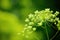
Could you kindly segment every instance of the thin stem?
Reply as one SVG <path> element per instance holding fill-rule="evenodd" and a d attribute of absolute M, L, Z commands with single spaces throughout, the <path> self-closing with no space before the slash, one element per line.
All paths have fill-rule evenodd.
<path fill-rule="evenodd" d="M 58 30 L 56 33 L 50 40 L 52 40 L 56 37 L 59 32 Z"/>
<path fill-rule="evenodd" d="M 49 36 L 48 33 L 46 24 L 48 23 L 45 23 L 45 28 L 48 40 L 49 40 Z"/>
<path fill-rule="evenodd" d="M 50 40 L 53 40 L 59 32 L 58 30 L 55 34 Z M 57 30 L 52 24 L 48 23 L 50 25 L 56 30 Z"/>
<path fill-rule="evenodd" d="M 57 30 L 52 24 L 48 23 L 50 25 L 56 30 Z"/>

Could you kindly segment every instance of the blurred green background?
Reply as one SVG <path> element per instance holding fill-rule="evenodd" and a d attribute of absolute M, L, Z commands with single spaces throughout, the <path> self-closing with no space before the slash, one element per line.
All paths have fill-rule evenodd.
<path fill-rule="evenodd" d="M 24 20 L 25 22 L 25 19 L 29 13 L 32 13 L 36 10 L 42 10 L 46 8 L 52 8 L 50 9 L 55 11 L 58 10 L 59 12 L 59 6 L 56 4 L 59 4 L 58 1 L 54 0 L 0 0 L 0 40 L 23 40 L 21 39 L 20 38 L 19 32 L 20 33 L 23 29 L 25 24 Z M 39 39 L 39 40 L 45 40 L 46 39 L 47 40 L 46 37 L 45 37 L 42 35 L 46 35 L 42 32 L 38 33 L 40 32 L 36 32 L 40 35 L 41 35 Z M 33 37 L 33 40 L 38 40 L 38 39 L 34 39 Z M 36 35 L 35 33 L 34 37 Z M 42 38 L 44 37 L 45 39 Z"/>

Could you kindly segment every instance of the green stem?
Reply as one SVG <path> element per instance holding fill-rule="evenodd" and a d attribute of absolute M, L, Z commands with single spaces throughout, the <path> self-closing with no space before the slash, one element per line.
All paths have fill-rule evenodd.
<path fill-rule="evenodd" d="M 48 40 L 49 40 L 49 36 L 48 33 L 46 24 L 48 23 L 45 23 L 45 28 Z"/>
<path fill-rule="evenodd" d="M 56 31 L 58 29 L 52 25 L 53 24 L 47 23 L 52 26 L 52 29 L 53 27 Z"/>
<path fill-rule="evenodd" d="M 59 32 L 58 30 L 55 34 L 50 40 L 52 40 L 56 37 Z"/>
<path fill-rule="evenodd" d="M 59 32 L 58 30 L 55 34 L 50 40 L 53 40 Z M 47 26 L 51 25 L 53 29 L 54 28 L 56 30 L 58 29 L 52 25 L 53 24 L 48 23 L 49 25 Z"/>

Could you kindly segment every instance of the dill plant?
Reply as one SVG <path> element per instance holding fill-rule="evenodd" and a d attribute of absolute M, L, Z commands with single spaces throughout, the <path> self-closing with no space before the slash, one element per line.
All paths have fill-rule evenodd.
<path fill-rule="evenodd" d="M 30 36 L 28 35 L 30 35 L 34 32 L 36 32 L 39 27 L 40 30 L 40 27 L 44 29 L 45 29 L 46 34 L 47 36 L 47 40 L 52 40 L 57 34 L 60 29 L 60 22 L 59 17 L 56 17 L 60 14 L 59 13 L 57 10 L 55 13 L 51 10 L 48 8 L 47 9 L 39 11 L 37 9 L 34 13 L 30 13 L 26 19 L 25 22 L 26 22 L 24 30 L 20 33 L 23 33 L 21 34 L 24 38 L 28 38 L 28 40 Z M 49 37 L 47 29 L 47 27 L 51 27 L 52 26 L 56 31 L 57 27 L 58 29 L 56 33 L 55 35 L 54 33 L 54 36 L 50 38 Z M 55 28 L 56 26 L 56 30 Z M 38 38 L 37 40 L 39 40 Z M 55 26 L 54 27 L 54 25 L 55 25 Z"/>

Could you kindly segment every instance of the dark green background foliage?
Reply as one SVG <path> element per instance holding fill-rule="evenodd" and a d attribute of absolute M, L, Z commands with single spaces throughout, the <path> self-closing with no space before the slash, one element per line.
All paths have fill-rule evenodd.
<path fill-rule="evenodd" d="M 55 12 L 56 11 L 60 11 L 60 1 L 58 0 L 0 0 L 0 40 L 23 40 L 19 38 L 21 38 L 19 34 L 18 36 L 17 33 L 21 32 L 21 31 L 24 27 L 25 21 L 24 23 L 25 19 L 29 13 L 32 13 L 36 10 L 44 10 L 45 8 L 49 8 Z M 58 30 L 56 30 L 52 27 L 48 27 L 50 26 L 52 26 L 48 24 L 46 28 L 47 28 L 48 32 L 48 37 L 47 36 L 46 31 L 42 28 L 39 29 L 38 27 L 37 30 L 32 34 L 32 36 L 33 34 L 32 39 L 30 40 L 48 40 L 48 38 L 49 36 L 49 40 L 50 39 L 54 36 L 57 31 Z M 52 39 L 55 40 L 60 40 L 59 36 L 60 38 L 60 33 L 58 33 L 55 38 Z M 33 36 L 36 36 L 38 39 L 35 39 Z M 60 16 L 60 15 L 58 16 L 59 18 Z M 35 32 L 35 35 L 33 35 L 34 34 Z M 26 39 L 29 40 L 31 39 Z M 56 29 L 57 29 L 57 28 L 56 27 Z M 30 38 L 31 38 L 31 37 L 30 36 Z M 25 40 L 25 39 L 24 38 L 24 40 Z"/>

